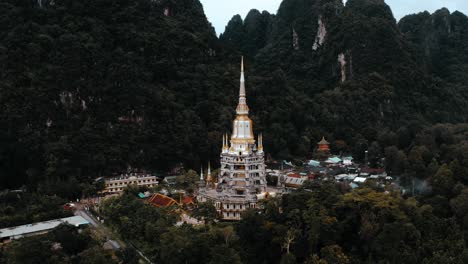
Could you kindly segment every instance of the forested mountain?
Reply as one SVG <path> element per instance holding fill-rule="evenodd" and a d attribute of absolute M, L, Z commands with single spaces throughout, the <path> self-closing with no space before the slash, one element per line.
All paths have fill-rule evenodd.
<path fill-rule="evenodd" d="M 167 1 L 129 0 L 51 1 L 13 0 L 0 2 L 0 59 L 1 63 L 0 110 L 0 188 L 17 186 L 26 183 L 69 181 L 75 178 L 79 179 L 121 171 L 128 166 L 151 169 L 164 169 L 183 161 L 197 167 L 200 160 L 208 160 L 209 155 L 217 152 L 222 132 L 227 131 L 235 101 L 237 69 L 231 69 L 213 29 L 207 20 L 198 1 L 185 0 Z"/>
<path fill-rule="evenodd" d="M 248 102 L 255 125 L 255 132 L 265 132 L 265 150 L 275 158 L 295 159 L 307 157 L 323 134 L 331 141 L 335 152 L 352 152 L 359 161 L 366 149 L 373 148 L 376 157 L 384 156 L 385 150 L 381 139 L 388 135 L 401 139 L 399 143 L 392 144 L 405 151 L 410 151 L 419 128 L 442 122 L 465 122 L 467 117 L 468 90 L 465 71 L 468 57 L 467 17 L 458 12 L 439 11 L 432 15 L 425 13 L 405 17 L 397 24 L 389 7 L 381 0 L 349 0 L 345 6 L 341 0 L 284 0 L 276 15 L 252 10 L 243 21 L 239 15 L 234 16 L 218 40 L 198 0 L 86 0 L 82 1 L 62 0 L 5 0 L 0 3 L 0 106 L 0 187 L 14 188 L 24 184 L 52 193 L 65 185 L 73 186 L 85 179 L 121 171 L 129 167 L 163 171 L 181 162 L 192 168 L 210 159 L 215 163 L 218 158 L 222 133 L 230 130 L 237 98 L 239 60 L 241 53 L 246 56 Z"/>
<path fill-rule="evenodd" d="M 320 133 L 353 146 L 358 142 L 373 140 L 368 131 L 389 129 L 394 131 L 413 122 L 428 124 L 439 122 L 464 122 L 467 117 L 467 88 L 462 76 L 454 83 L 455 77 L 443 78 L 442 72 L 433 70 L 432 59 L 444 66 L 445 76 L 460 75 L 463 67 L 467 65 L 463 58 L 468 52 L 464 23 L 468 22 L 467 17 L 458 12 L 451 15 L 451 40 L 447 43 L 443 36 L 437 33 L 436 28 L 426 28 L 423 22 L 410 24 L 407 17 L 398 25 L 390 9 L 382 0 L 349 0 L 345 7 L 341 1 L 316 1 L 284 0 L 276 16 L 271 17 L 264 47 L 258 50 L 253 57 L 254 69 L 251 75 L 251 86 L 265 93 L 253 98 L 253 109 L 265 109 L 266 104 L 275 106 L 268 115 L 263 115 L 265 127 L 265 138 L 275 141 L 272 147 L 274 154 L 288 148 L 286 155 L 303 155 L 318 137 Z M 247 21 L 241 26 L 232 26 L 240 23 L 240 17 L 236 16 L 229 23 L 220 39 L 229 45 L 238 45 L 237 49 L 252 52 L 245 45 L 245 41 L 239 43 L 236 39 L 247 39 Z M 438 37 L 440 46 L 433 47 L 440 52 L 433 52 L 430 59 L 424 57 L 422 39 Z M 288 123 L 292 124 L 289 131 L 276 131 L 275 126 L 283 126 Z M 254 35 L 262 35 L 265 26 L 260 26 Z M 410 30 L 416 31 L 415 36 L 408 35 Z M 451 62 L 439 61 L 439 56 Z M 237 36 L 227 40 L 225 36 Z M 286 137 L 287 141 L 279 145 Z M 461 55 L 448 56 L 453 53 Z"/>

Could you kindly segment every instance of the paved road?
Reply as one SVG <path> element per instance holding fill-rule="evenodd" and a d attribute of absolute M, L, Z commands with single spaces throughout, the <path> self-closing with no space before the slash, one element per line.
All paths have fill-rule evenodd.
<path fill-rule="evenodd" d="M 74 211 L 75 215 L 77 215 L 81 216 L 87 220 L 93 226 L 103 234 L 109 244 L 116 250 L 125 247 L 124 243 L 118 240 L 113 240 L 109 239 L 112 238 L 113 234 L 102 224 L 92 215 L 86 210 L 85 210 L 81 208 L 77 207 L 77 210 Z"/>
<path fill-rule="evenodd" d="M 82 217 L 86 219 L 92 225 L 95 227 L 99 227 L 99 224 L 95 218 L 90 216 L 87 211 L 86 211 L 82 209 L 79 209 L 75 210 L 74 214 Z"/>
<path fill-rule="evenodd" d="M 118 250 L 122 248 L 125 248 L 125 244 L 122 241 L 115 239 L 114 240 L 110 239 L 114 236 L 111 231 L 92 215 L 89 211 L 85 210 L 83 206 L 77 206 L 75 211 L 74 214 L 80 216 L 81 216 L 87 220 L 93 226 L 103 234 L 106 238 L 108 243 L 116 250 Z M 135 249 L 135 250 L 143 259 L 147 261 L 147 263 L 154 264 L 145 255 L 132 244 L 130 242 L 130 246 Z"/>

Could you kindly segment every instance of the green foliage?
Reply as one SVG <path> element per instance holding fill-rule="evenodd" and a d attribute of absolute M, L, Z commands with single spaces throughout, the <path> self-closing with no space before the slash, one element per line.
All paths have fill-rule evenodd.
<path fill-rule="evenodd" d="M 27 224 L 61 218 L 71 216 L 71 212 L 63 210 L 63 206 L 67 201 L 58 197 L 49 196 L 36 193 L 33 194 L 29 193 L 21 193 L 5 192 L 0 194 L 0 228 L 2 228 Z"/>
<path fill-rule="evenodd" d="M 90 179 L 132 167 L 163 170 L 182 162 L 190 168 L 198 168 L 203 159 L 217 161 L 222 134 L 230 129 L 236 103 L 239 53 L 246 55 L 248 100 L 257 131 L 265 131 L 265 150 L 275 158 L 292 159 L 311 155 L 319 139 L 325 135 L 332 143 L 333 151 L 351 152 L 356 161 L 363 161 L 367 150 L 370 166 L 384 166 L 392 176 L 399 176 L 401 186 L 421 197 L 405 198 L 392 191 L 384 193 L 365 187 L 344 194 L 333 184 L 308 183 L 300 190 L 265 202 L 263 210 L 248 210 L 237 224 L 216 223 L 212 205 L 200 204 L 193 214 L 209 224 L 201 228 L 185 225 L 175 227 L 176 216 L 165 209 L 151 207 L 133 195 L 140 190 L 130 187 L 123 196 L 106 200 L 101 209 L 107 224 L 125 239 L 136 244 L 156 263 L 463 263 L 467 255 L 465 247 L 468 227 L 466 186 L 468 182 L 468 125 L 447 124 L 467 121 L 467 17 L 459 12 L 451 13 L 444 9 L 433 14 L 425 13 L 405 17 L 397 24 L 389 7 L 381 0 L 348 0 L 346 6 L 339 0 L 284 0 L 276 16 L 252 10 L 244 20 L 235 15 L 218 41 L 199 1 L 179 0 L 152 1 L 148 0 L 21 1 L 7 0 L 0 3 L 0 78 L 0 147 L 0 189 L 24 186 L 41 194 L 0 195 L 0 227 L 57 218 L 66 215 L 60 207 L 66 201 L 51 195 L 72 199 L 96 193 Z M 62 227 L 48 236 L 28 238 L 12 243 L 9 250 L 1 253 L 6 263 L 110 263 L 110 256 L 86 237 Z M 176 179 L 180 187 L 193 191 L 198 177 L 193 170 Z M 321 20 L 327 32 L 324 43 L 313 49 Z M 61 252 L 51 252 L 52 241 L 61 241 Z M 122 259 L 133 261 L 135 252 L 122 252 Z M 297 47 L 293 42 L 293 31 L 297 34 Z M 344 58 L 346 65 L 339 64 L 338 57 Z"/>
<path fill-rule="evenodd" d="M 293 264 L 297 263 L 296 259 L 294 255 L 290 253 L 287 253 L 281 257 L 281 259 L 280 264 Z"/>
<path fill-rule="evenodd" d="M 315 263 L 323 264 L 332 263 L 440 263 L 442 258 L 448 258 L 453 263 L 462 263 L 464 244 L 463 234 L 466 220 L 465 203 L 466 190 L 463 191 L 449 203 L 458 220 L 438 214 L 440 210 L 428 204 L 437 204 L 427 199 L 424 204 L 414 198 L 404 198 L 397 192 L 380 192 L 366 188 L 359 188 L 343 194 L 335 184 L 314 185 L 310 184 L 307 188 L 283 195 L 280 199 L 269 199 L 261 209 L 246 211 L 241 221 L 236 223 L 208 222 L 203 226 L 182 225 L 174 226 L 169 213 L 159 208 L 149 207 L 142 201 L 131 195 L 125 195 L 105 201 L 101 211 L 105 215 L 106 221 L 111 227 L 140 248 L 155 262 L 164 263 Z M 199 207 L 212 206 L 202 203 Z"/>
<path fill-rule="evenodd" d="M 349 264 L 350 262 L 349 258 L 343 253 L 341 248 L 340 247 L 336 245 L 331 245 L 333 246 L 328 246 L 321 249 L 321 254 L 323 257 L 323 259 L 329 263 L 345 264 Z"/>
<path fill-rule="evenodd" d="M 57 243 L 60 243 L 62 249 L 66 254 L 71 255 L 75 255 L 84 250 L 89 246 L 91 238 L 90 239 L 89 234 L 78 233 L 75 227 L 67 225 L 61 225 L 53 230 L 50 234 L 51 239 Z"/>
<path fill-rule="evenodd" d="M 79 254 L 80 262 L 80 263 L 85 264 L 107 264 L 118 263 L 113 259 L 112 258 L 112 254 L 109 252 L 104 251 L 98 246 L 95 247 L 87 249 Z"/>
<path fill-rule="evenodd" d="M 51 259 L 53 255 L 50 249 L 52 245 L 50 242 L 41 239 L 37 237 L 30 237 L 19 241 L 12 244 L 8 251 L 6 255 L 6 259 L 5 263 L 19 264 L 22 263 L 29 263 L 33 264 L 46 263 L 45 260 Z M 53 260 L 55 261 L 50 261 L 50 263 L 61 263 L 57 260 Z"/>
<path fill-rule="evenodd" d="M 236 78 L 211 27 L 198 1 L 175 0 L 159 1 L 142 0 L 110 2 L 106 0 L 74 2 L 66 0 L 48 1 L 27 1 L 14 1 L 6 0 L 0 6 L 2 26 L 0 30 L 0 61 L 2 66 L 0 90 L 0 125 L 4 128 L 0 134 L 0 188 L 15 188 L 27 182 L 29 188 L 34 189 L 41 183 L 41 191 L 67 197 L 81 196 L 79 183 L 86 182 L 92 177 L 108 175 L 132 167 L 151 169 L 167 169 L 182 161 L 191 167 L 198 166 L 201 160 L 217 157 L 222 133 L 228 130 L 235 104 Z M 170 16 L 163 15 L 167 7 Z"/>
<path fill-rule="evenodd" d="M 209 263 L 210 264 L 240 264 L 242 263 L 239 254 L 233 249 L 225 245 L 220 245 L 213 247 L 211 250 L 212 257 Z"/>
<path fill-rule="evenodd" d="M 187 263 L 187 261 L 194 263 L 240 263 L 238 237 L 233 227 L 229 225 L 225 226 L 221 225 L 209 225 L 204 228 L 198 228 L 185 224 L 181 226 L 174 226 L 174 216 L 168 211 L 148 205 L 134 196 L 130 195 L 124 195 L 121 197 L 112 199 L 105 201 L 101 208 L 101 212 L 104 214 L 106 221 L 113 229 L 121 234 L 123 238 L 133 243 L 155 262 L 160 263 Z M 207 222 L 207 224 L 212 223 L 213 215 L 207 215 L 206 213 L 213 214 L 212 205 L 207 204 L 199 206 L 206 208 L 203 212 L 199 211 L 197 215 Z"/>
<path fill-rule="evenodd" d="M 440 194 L 446 197 L 450 197 L 455 183 L 453 178 L 453 174 L 452 172 L 446 164 L 443 164 L 439 169 L 435 175 L 431 178 L 431 183 L 435 193 Z"/>
<path fill-rule="evenodd" d="M 0 263 L 18 264 L 27 263 L 76 263 L 80 264 L 91 263 L 118 263 L 113 257 L 111 253 L 103 249 L 99 243 L 91 237 L 90 231 L 86 229 L 79 232 L 75 227 L 63 224 L 59 226 L 48 234 L 22 238 L 4 246 L 5 254 L 3 259 L 0 254 Z"/>
<path fill-rule="evenodd" d="M 194 210 L 193 209 L 192 216 L 194 217 L 200 221 L 203 221 L 205 224 L 210 223 L 219 218 L 219 216 L 214 205 L 211 203 L 198 203 Z"/>
<path fill-rule="evenodd" d="M 122 261 L 123 263 L 134 264 L 138 264 L 139 262 L 139 256 L 135 249 L 133 248 L 126 248 L 119 251 L 118 252 L 118 256 Z"/>
<path fill-rule="evenodd" d="M 192 170 L 190 170 L 186 172 L 178 176 L 177 175 L 176 182 L 178 187 L 190 190 L 192 190 L 197 187 L 196 184 L 199 180 L 199 177 L 196 171 Z"/>
<path fill-rule="evenodd" d="M 105 218 L 107 224 L 114 228 L 124 239 L 135 240 L 140 239 L 146 243 L 159 245 L 160 241 L 159 236 L 165 232 L 168 227 L 173 224 L 175 220 L 173 216 L 169 214 L 166 210 L 156 208 L 151 205 L 141 202 L 135 195 L 125 194 L 119 197 L 110 198 L 104 201 L 100 211 Z"/>

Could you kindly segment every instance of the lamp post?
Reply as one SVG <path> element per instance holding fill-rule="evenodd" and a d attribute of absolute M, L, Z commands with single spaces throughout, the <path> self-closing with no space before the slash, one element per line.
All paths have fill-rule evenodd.
<path fill-rule="evenodd" d="M 368 150 L 366 150 L 365 153 L 365 166 L 368 167 Z"/>

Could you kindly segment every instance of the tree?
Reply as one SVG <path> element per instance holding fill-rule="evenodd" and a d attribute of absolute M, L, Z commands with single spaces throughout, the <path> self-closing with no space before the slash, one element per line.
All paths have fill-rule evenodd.
<path fill-rule="evenodd" d="M 79 234 L 77 228 L 73 226 L 65 224 L 62 224 L 56 228 L 49 234 L 53 241 L 55 241 L 60 244 L 63 250 L 69 255 L 75 255 L 87 248 L 91 241 L 90 237 L 85 234 Z"/>
<path fill-rule="evenodd" d="M 233 263 L 234 264 L 238 264 L 242 263 L 239 254 L 232 248 L 225 244 L 223 245 L 217 245 L 212 248 L 210 252 L 211 258 L 209 263 L 212 264 L 229 264 Z"/>
<path fill-rule="evenodd" d="M 418 148 L 413 148 L 410 152 L 408 156 L 408 161 L 409 171 L 413 173 L 415 177 L 424 178 L 428 176 L 429 175 L 425 175 L 426 167 L 425 162 L 423 158 L 423 153 L 422 149 Z"/>
<path fill-rule="evenodd" d="M 181 175 L 177 176 L 176 180 L 178 185 L 182 187 L 187 188 L 194 186 L 194 185 L 198 180 L 199 178 L 195 170 L 190 170 L 185 173 Z"/>
<path fill-rule="evenodd" d="M 160 239 L 161 243 L 158 249 L 160 256 L 159 255 L 160 262 L 165 263 L 185 263 L 189 260 L 200 262 L 202 262 L 205 254 L 204 249 L 207 253 L 208 249 L 209 248 L 199 247 L 203 245 L 197 244 L 198 232 L 192 226 L 188 225 L 184 225 L 179 228 L 175 227 L 169 228 L 166 232 L 161 235 Z"/>
<path fill-rule="evenodd" d="M 320 251 L 322 257 L 325 261 L 329 263 L 344 264 L 349 264 L 350 262 L 349 258 L 343 253 L 341 247 L 337 245 L 333 245 L 322 248 Z"/>
<path fill-rule="evenodd" d="M 280 264 L 295 264 L 297 263 L 296 258 L 293 254 L 288 252 L 289 253 L 284 254 L 281 258 Z"/>
<path fill-rule="evenodd" d="M 468 190 L 466 187 L 459 195 L 451 200 L 450 203 L 452 210 L 456 216 L 460 219 L 462 219 L 466 216 L 468 215 Z"/>
<path fill-rule="evenodd" d="M 237 236 L 234 229 L 232 225 L 230 225 L 223 228 L 221 228 L 221 230 L 226 246 L 229 246 L 230 242 L 235 239 L 237 239 Z"/>
<path fill-rule="evenodd" d="M 385 167 L 387 172 L 391 175 L 400 175 L 404 172 L 406 167 L 407 167 L 407 159 L 405 153 L 394 146 L 390 146 L 392 147 L 387 147 L 385 150 Z"/>
<path fill-rule="evenodd" d="M 23 240 L 16 241 L 12 244 L 6 254 L 7 263 L 15 264 L 28 263 L 35 264 L 39 264 L 43 263 L 51 258 L 52 254 L 50 249 L 52 245 L 49 241 L 45 241 L 40 237 L 36 236 L 22 239 Z"/>
<path fill-rule="evenodd" d="M 284 239 L 283 245 L 283 249 L 285 249 L 287 254 L 291 253 L 290 252 L 290 248 L 296 238 L 298 234 L 298 230 L 291 229 L 287 231 L 286 236 Z"/>
<path fill-rule="evenodd" d="M 443 195 L 449 197 L 450 197 L 453 187 L 455 184 L 455 182 L 453 178 L 453 174 L 452 172 L 447 165 L 448 164 L 443 164 L 439 169 L 435 175 L 430 179 L 431 185 L 433 189 L 434 193 Z"/>
<path fill-rule="evenodd" d="M 368 150 L 368 156 L 369 162 L 371 167 L 376 167 L 379 165 L 381 157 L 381 148 L 378 142 L 374 141 L 370 146 Z"/>
<path fill-rule="evenodd" d="M 127 247 L 123 249 L 122 249 L 117 252 L 117 254 L 124 264 L 138 264 L 139 262 L 139 257 L 136 251 L 133 247 Z"/>
<path fill-rule="evenodd" d="M 112 257 L 111 253 L 103 250 L 100 246 L 96 246 L 85 250 L 78 255 L 80 259 L 80 263 L 85 264 L 109 264 L 116 263 Z"/>
<path fill-rule="evenodd" d="M 466 187 L 458 196 L 454 198 L 450 201 L 450 205 L 453 213 L 454 213 L 458 220 L 463 231 L 464 236 L 465 240 L 466 241 L 468 237 L 468 190 Z"/>
<path fill-rule="evenodd" d="M 204 221 L 205 224 L 210 223 L 211 223 L 215 220 L 218 219 L 219 215 L 214 205 L 210 202 L 205 202 L 207 203 L 198 203 L 196 207 L 193 210 L 192 214 L 196 219 L 200 221 Z"/>
<path fill-rule="evenodd" d="M 320 257 L 314 254 L 306 261 L 306 264 L 327 264 L 329 263 L 325 260 L 318 258 Z"/>

